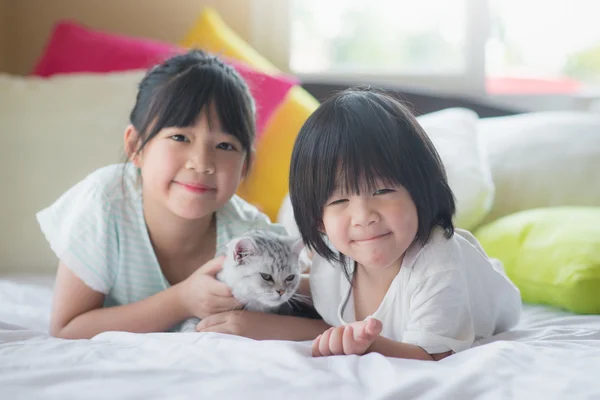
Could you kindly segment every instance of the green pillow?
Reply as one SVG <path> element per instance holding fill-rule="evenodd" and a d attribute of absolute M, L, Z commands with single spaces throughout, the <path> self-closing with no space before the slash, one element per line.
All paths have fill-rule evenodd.
<path fill-rule="evenodd" d="M 557 306 L 577 313 L 600 314 L 600 207 L 554 207 L 536 209 L 519 212 L 496 220 L 476 230 L 474 234 L 490 257 L 499 258 L 503 263 L 508 276 L 520 290 L 524 302 L 536 303 Z"/>

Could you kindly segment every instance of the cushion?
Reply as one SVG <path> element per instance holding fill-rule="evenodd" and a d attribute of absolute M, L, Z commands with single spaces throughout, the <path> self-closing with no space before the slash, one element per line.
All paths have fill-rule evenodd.
<path fill-rule="evenodd" d="M 182 51 L 179 47 L 170 44 L 152 40 L 108 33 L 94 30 L 69 20 L 64 20 L 56 23 L 44 50 L 33 71 L 33 75 L 47 77 L 56 74 L 83 72 L 95 72 L 99 73 L 137 69 L 144 69 L 161 62 L 165 59 Z"/>
<path fill-rule="evenodd" d="M 490 211 L 494 200 L 495 190 L 485 148 L 481 145 L 481 140 L 477 130 L 478 116 L 475 112 L 462 108 L 452 108 L 420 116 L 417 119 L 435 146 L 444 164 L 450 186 L 456 198 L 456 214 L 454 220 L 455 226 L 463 229 L 470 230 L 479 224 Z"/>
<path fill-rule="evenodd" d="M 503 217 L 476 230 L 475 235 L 489 255 L 501 260 L 510 279 L 519 287 L 524 301 L 555 306 L 579 313 L 600 313 L 600 207 L 577 207 L 551 207 L 523 211 Z"/>
<path fill-rule="evenodd" d="M 288 190 L 289 168 L 292 152 L 296 137 L 303 124 L 310 115 L 318 106 L 318 102 L 301 87 L 297 86 L 292 88 L 270 121 L 261 140 L 257 145 L 256 158 L 250 174 L 241 185 L 239 192 L 242 197 L 255 204 L 273 220 L 277 217 L 277 213 Z"/>
<path fill-rule="evenodd" d="M 535 208 L 559 206 L 600 206 L 600 115 L 589 113 L 570 111 L 551 111 L 522 114 L 514 116 L 481 119 L 478 124 L 481 137 L 487 148 L 491 171 L 496 188 L 495 200 L 491 211 L 484 222 L 489 222 L 500 217 L 524 210 Z"/>
<path fill-rule="evenodd" d="M 187 48 L 200 48 L 229 57 L 243 61 L 264 72 L 275 74 L 281 73 L 275 66 L 247 43 L 225 23 L 216 10 L 210 7 L 205 7 L 194 24 L 179 44 Z"/>
<path fill-rule="evenodd" d="M 273 220 L 277 217 L 277 213 L 288 190 L 289 165 L 294 141 L 302 125 L 308 117 L 318 107 L 318 101 L 300 86 L 295 86 L 287 95 L 265 127 L 256 149 L 256 163 L 239 192 L 242 197 L 262 210 Z M 215 10 L 211 8 L 205 8 L 185 38 L 180 44 L 188 47 L 193 46 L 234 58 L 262 71 L 272 74 L 282 73 L 226 25 Z"/>
<path fill-rule="evenodd" d="M 33 75 L 48 77 L 57 74 L 81 72 L 90 72 L 103 73 L 148 68 L 169 57 L 185 51 L 183 48 L 163 42 L 96 31 L 71 21 L 61 21 L 56 24 L 42 56 L 34 70 Z M 291 88 L 297 83 L 297 79 L 279 74 L 275 76 L 260 72 L 244 63 L 229 58 L 224 61 L 231 64 L 247 82 L 257 105 L 257 139 L 259 137 L 272 114 Z"/>
<path fill-rule="evenodd" d="M 57 265 L 57 261 L 40 230 L 34 213 L 54 202 L 63 192 L 97 168 L 126 160 L 123 150 L 123 133 L 128 121 L 129 113 L 134 103 L 138 84 L 144 74 L 143 70 L 106 74 L 77 74 L 61 75 L 50 78 L 20 77 L 0 74 L 0 117 L 1 125 L 0 146 L 3 150 L 0 160 L 0 168 L 2 172 L 3 192 L 11 196 L 0 196 L 0 272 L 53 272 Z"/>
<path fill-rule="evenodd" d="M 472 111 L 461 108 L 453 108 L 420 116 L 417 119 L 434 144 L 445 166 L 449 182 L 455 196 L 457 209 L 454 221 L 455 226 L 466 229 L 471 229 L 480 223 L 490 210 L 493 202 L 494 194 L 494 187 L 485 151 L 481 145 L 477 129 L 478 115 Z M 298 233 L 288 196 L 286 196 L 277 217 L 278 221 L 285 226 L 289 233 Z"/>

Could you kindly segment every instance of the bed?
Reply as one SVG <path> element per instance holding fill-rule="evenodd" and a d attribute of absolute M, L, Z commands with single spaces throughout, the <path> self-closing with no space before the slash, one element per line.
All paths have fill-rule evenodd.
<path fill-rule="evenodd" d="M 4 399 L 242 399 L 284 398 L 289 399 L 392 399 L 410 398 L 445 399 L 509 399 L 525 398 L 562 399 L 600 399 L 600 384 L 597 371 L 600 364 L 600 316 L 576 315 L 543 306 L 523 305 L 523 320 L 515 330 L 480 343 L 470 349 L 437 362 L 392 359 L 374 354 L 361 357 L 347 356 L 314 359 L 309 356 L 309 342 L 257 341 L 222 334 L 176 333 L 135 334 L 120 332 L 106 332 L 88 340 L 67 341 L 50 337 L 47 333 L 53 280 L 51 275 L 25 275 L 0 278 L 0 397 Z"/>
<path fill-rule="evenodd" d="M 61 80 L 29 84 L 13 83 L 29 107 L 20 109 L 17 116 L 4 115 L 13 134 L 4 136 L 8 157 L 3 171 L 9 171 L 7 192 L 13 193 L 13 198 L 5 197 L 0 234 L 0 399 L 263 399 L 279 396 L 287 399 L 488 399 L 547 398 L 600 399 L 600 383 L 597 370 L 600 365 L 600 315 L 578 315 L 545 306 L 524 304 L 522 322 L 515 330 L 477 344 L 472 348 L 436 363 L 386 358 L 375 354 L 357 357 L 310 358 L 310 342 L 259 341 L 219 334 L 175 333 L 134 334 L 119 332 L 106 332 L 88 340 L 67 341 L 50 337 L 48 331 L 53 279 L 56 261 L 35 223 L 34 213 L 92 170 L 115 159 L 120 147 L 125 105 L 127 96 L 116 95 L 120 90 L 128 93 L 138 76 L 125 74 L 106 78 L 99 76 L 73 78 L 72 85 L 86 87 L 103 100 L 78 98 L 74 89 L 70 103 L 57 109 L 51 107 L 61 89 Z M 410 104 L 418 115 L 452 107 L 465 107 L 476 111 L 481 119 L 514 114 L 520 111 L 495 107 L 482 101 L 388 88 Z M 318 99 L 346 86 L 304 83 L 304 87 Z M 103 124 L 90 126 L 85 137 L 71 124 L 73 114 L 84 122 L 102 117 Z M 29 132 L 45 132 L 47 121 L 51 121 L 60 138 L 49 138 L 40 145 Z M 520 184 L 520 188 L 540 191 L 535 185 Z M 592 195 L 589 187 L 579 184 L 583 194 Z M 95 156 L 83 150 L 90 146 L 97 150 Z M 572 197 L 584 198 L 578 191 L 571 190 Z M 496 196 L 509 195 L 513 192 L 496 191 Z M 494 180 L 499 183 L 502 176 L 495 173 Z M 590 152 L 590 160 L 599 158 Z"/>

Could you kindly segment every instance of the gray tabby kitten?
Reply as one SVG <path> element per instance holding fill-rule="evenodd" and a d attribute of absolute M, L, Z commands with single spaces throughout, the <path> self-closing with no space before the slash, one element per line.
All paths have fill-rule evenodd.
<path fill-rule="evenodd" d="M 217 254 L 226 256 L 222 270 L 215 276 L 231 288 L 233 296 L 244 305 L 244 310 L 276 313 L 285 304 L 291 301 L 296 294 L 300 281 L 300 275 L 305 270 L 306 262 L 300 262 L 300 252 L 305 247 L 301 239 L 279 235 L 270 231 L 261 230 L 247 232 L 244 236 L 232 240 L 226 245 L 226 249 Z M 199 319 L 193 318 L 185 321 L 179 329 L 183 332 L 194 331 Z"/>

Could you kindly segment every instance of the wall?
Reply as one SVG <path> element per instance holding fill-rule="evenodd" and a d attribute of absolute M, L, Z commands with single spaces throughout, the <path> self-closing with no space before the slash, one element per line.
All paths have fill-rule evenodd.
<path fill-rule="evenodd" d="M 95 0 L 0 0 L 0 70 L 18 74 L 27 74 L 32 68 L 42 51 L 53 25 L 57 20 L 67 18 L 74 19 L 92 28 L 135 36 L 148 37 L 175 43 L 179 41 L 193 24 L 204 6 L 214 7 L 230 27 L 246 40 L 251 41 L 251 22 L 250 1 L 242 0 Z M 12 19 L 11 25 L 5 22 L 9 15 Z"/>
<path fill-rule="evenodd" d="M 10 0 L 0 0 L 0 71 L 11 71 L 10 53 L 11 53 L 9 37 L 11 28 L 10 24 L 11 18 L 10 20 L 12 1 Z"/>

